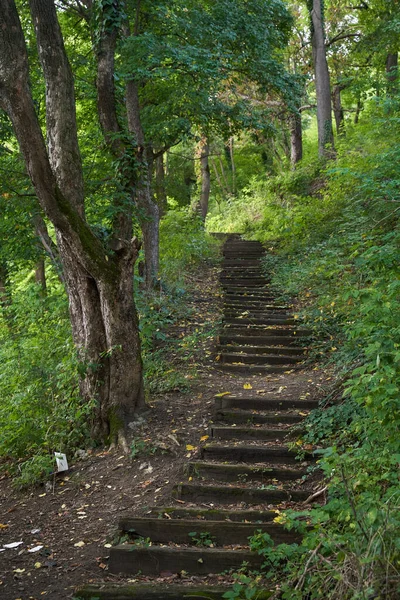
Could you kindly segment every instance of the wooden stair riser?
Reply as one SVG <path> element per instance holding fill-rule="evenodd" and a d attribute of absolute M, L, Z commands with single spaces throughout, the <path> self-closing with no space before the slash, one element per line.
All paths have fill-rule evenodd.
<path fill-rule="evenodd" d="M 180 519 L 167 519 L 126 517 L 119 521 L 119 529 L 130 534 L 133 539 L 138 538 L 150 539 L 154 543 L 166 544 L 170 543 L 195 545 L 194 537 L 200 538 L 201 533 L 206 534 L 215 546 L 248 545 L 248 538 L 255 534 L 257 530 L 268 533 L 276 543 L 294 543 L 300 541 L 300 537 L 283 529 L 283 527 L 273 523 L 254 524 L 248 523 L 235 523 L 224 521 L 212 521 L 208 522 L 196 520 Z M 190 533 L 196 533 L 196 536 L 191 536 Z"/>
<path fill-rule="evenodd" d="M 227 316 L 223 316 L 222 326 L 227 325 L 233 325 L 246 326 L 244 325 L 267 326 L 277 325 L 286 326 L 292 326 L 296 324 L 296 320 L 292 318 L 289 318 L 284 315 L 269 315 L 265 317 L 246 317 L 240 318 L 233 316 Z"/>
<path fill-rule="evenodd" d="M 185 518 L 198 520 L 200 524 L 210 521 L 230 521 L 238 523 L 244 522 L 263 523 L 273 521 L 276 516 L 276 512 L 272 511 L 237 509 L 209 508 L 210 509 L 198 507 L 194 508 L 190 507 L 181 508 L 173 507 L 160 507 L 151 509 L 151 514 L 156 517 L 162 519 L 176 518 L 178 519 Z"/>
<path fill-rule="evenodd" d="M 266 326 L 243 324 L 245 323 L 237 324 L 239 323 L 233 324 L 225 323 L 225 326 L 222 335 L 235 335 L 239 336 L 242 335 L 255 337 L 256 336 L 272 336 L 293 337 L 293 339 L 307 338 L 312 335 L 312 331 L 302 328 L 288 326 L 280 328 L 272 325 L 264 325 Z"/>
<path fill-rule="evenodd" d="M 91 584 L 78 589 L 75 593 L 76 600 L 189 600 L 224 600 L 224 595 L 229 588 L 217 588 L 209 586 L 193 585 L 191 584 L 182 586 L 170 582 L 162 583 L 153 582 L 149 583 L 122 584 L 108 583 L 104 583 L 97 585 Z M 258 596 L 258 600 L 267 600 L 272 593 L 265 591 L 263 596 Z"/>
<path fill-rule="evenodd" d="M 250 397 L 239 397 L 227 395 L 222 397 L 215 397 L 214 404 L 216 410 L 223 409 L 231 409 L 233 408 L 247 410 L 275 411 L 296 410 L 298 411 L 314 409 L 318 407 L 318 401 L 311 399 L 285 399 Z"/>
<path fill-rule="evenodd" d="M 242 445 L 234 446 L 230 446 L 215 444 L 208 444 L 202 448 L 201 455 L 201 459 L 205 460 L 226 461 L 234 462 L 255 463 L 283 464 L 294 465 L 298 465 L 299 461 L 296 458 L 296 452 L 290 451 L 284 447 L 254 446 L 246 446 Z M 308 455 L 305 458 L 306 462 L 312 460 L 312 456 Z"/>
<path fill-rule="evenodd" d="M 282 442 L 286 440 L 291 440 L 299 438 L 301 432 L 298 430 L 292 431 L 288 428 L 284 429 L 276 429 L 257 427 L 244 427 L 222 426 L 210 426 L 210 437 L 217 440 L 234 440 L 243 441 L 248 440 L 271 441 L 278 441 Z"/>
<path fill-rule="evenodd" d="M 296 368 L 294 365 L 286 365 L 282 366 L 278 365 L 269 366 L 263 365 L 253 365 L 235 364 L 223 363 L 219 364 L 217 368 L 221 371 L 234 374 L 235 375 L 243 375 L 247 376 L 258 375 L 266 375 L 280 373 L 285 373 L 292 370 Z"/>
<path fill-rule="evenodd" d="M 257 466 L 242 464 L 235 464 L 217 463 L 202 461 L 193 461 L 186 466 L 185 475 L 195 477 L 212 479 L 224 482 L 247 482 L 252 481 L 265 482 L 274 479 L 282 482 L 293 481 L 297 481 L 306 475 L 307 470 L 300 467 L 296 469 L 275 467 Z"/>
<path fill-rule="evenodd" d="M 222 346 L 233 345 L 231 346 L 249 345 L 250 347 L 254 345 L 255 347 L 260 346 L 271 347 L 272 344 L 283 347 L 281 349 L 283 350 L 289 346 L 292 346 L 294 353 L 303 351 L 303 348 L 295 345 L 298 344 L 298 339 L 294 336 L 278 336 L 270 335 L 266 336 L 260 335 L 257 336 L 247 335 L 243 331 L 238 334 L 223 333 L 218 337 L 219 345 Z M 281 350 L 278 346 L 277 350 Z"/>
<path fill-rule="evenodd" d="M 304 420 L 304 416 L 297 414 L 287 414 L 281 413 L 277 414 L 267 413 L 258 413 L 253 411 L 239 410 L 217 410 L 214 416 L 214 420 L 219 422 L 241 424 L 245 423 L 248 424 L 286 424 L 291 425 L 299 423 Z"/>
<path fill-rule="evenodd" d="M 237 354 L 233 353 L 223 352 L 219 354 L 221 363 L 231 364 L 240 363 L 251 365 L 292 365 L 302 361 L 305 357 L 297 356 L 288 356 L 276 354 L 276 355 L 249 354 L 243 353 Z"/>
<path fill-rule="evenodd" d="M 304 501 L 310 493 L 297 490 L 292 491 L 279 489 L 265 489 L 249 487 L 219 486 L 213 486 L 189 484 L 181 484 L 175 487 L 173 493 L 177 499 L 186 501 L 200 503 L 229 504 L 239 504 L 243 503 L 256 505 L 263 504 L 275 504 L 287 501 Z"/>
<path fill-rule="evenodd" d="M 161 547 L 153 546 L 146 548 L 124 545 L 111 548 L 110 554 L 109 569 L 110 573 L 132 575 L 140 574 L 146 576 L 158 576 L 164 572 L 178 573 L 183 570 L 190 574 L 197 575 L 206 575 L 210 573 L 220 573 L 228 570 L 240 568 L 244 562 L 248 563 L 250 568 L 259 569 L 263 561 L 262 557 L 249 551 L 232 551 L 212 548 L 212 549 L 179 548 Z"/>
<path fill-rule="evenodd" d="M 275 355 L 292 356 L 301 360 L 305 358 L 305 353 L 304 349 L 296 347 L 268 346 L 256 346 L 241 344 L 243 345 L 235 345 L 226 343 L 226 344 L 217 346 L 217 352 L 224 353 L 238 354 L 245 353 L 253 355 Z"/>

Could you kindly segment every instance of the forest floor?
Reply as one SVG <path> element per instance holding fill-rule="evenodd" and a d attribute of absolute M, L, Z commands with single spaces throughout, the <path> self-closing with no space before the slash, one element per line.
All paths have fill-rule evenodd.
<path fill-rule="evenodd" d="M 134 458 L 125 456 L 120 452 L 101 450 L 82 451 L 79 458 L 69 457 L 69 471 L 57 475 L 44 485 L 23 491 L 15 489 L 10 478 L 3 474 L 0 480 L 0 549 L 6 544 L 21 542 L 18 546 L 0 552 L 0 599 L 5 600 L 38 600 L 44 598 L 63 600 L 73 598 L 76 587 L 86 583 L 107 581 L 118 582 L 120 578 L 110 574 L 107 569 L 109 546 L 118 540 L 118 521 L 121 516 L 146 514 L 154 506 L 177 506 L 184 501 L 172 499 L 171 494 L 173 486 L 185 479 L 183 468 L 188 459 L 195 457 L 207 437 L 215 394 L 226 392 L 243 394 L 243 377 L 220 372 L 214 351 L 215 339 L 203 339 L 189 363 L 176 365 L 172 356 L 172 368 L 178 368 L 187 373 L 197 372 L 188 392 L 161 394 L 150 398 L 148 411 L 133 424 L 132 433 L 133 447 L 137 453 Z M 309 398 L 322 397 L 329 387 L 329 374 L 313 366 L 300 370 L 266 376 L 248 376 L 248 382 L 260 397 L 282 396 L 288 398 L 307 394 Z M 194 318 L 184 326 L 196 330 L 206 323 L 217 323 L 220 315 L 221 295 L 218 283 L 218 268 L 202 268 L 191 279 L 191 300 Z M 165 573 L 158 581 L 178 583 L 204 581 L 205 578 L 189 576 L 184 573 Z M 209 584 L 231 583 L 231 577 L 214 575 L 206 578 Z M 175 326 L 170 335 L 180 336 L 179 326 Z M 135 581 L 146 581 L 146 577 L 139 577 Z"/>

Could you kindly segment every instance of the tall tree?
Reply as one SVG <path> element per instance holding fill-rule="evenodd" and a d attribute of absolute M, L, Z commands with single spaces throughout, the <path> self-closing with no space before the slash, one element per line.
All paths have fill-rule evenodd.
<path fill-rule="evenodd" d="M 30 0 L 31 13 L 36 32 L 38 48 L 46 85 L 46 117 L 47 147 L 43 138 L 30 88 L 28 59 L 24 35 L 14 0 L 3 0 L 0 33 L 0 105 L 10 117 L 29 175 L 42 208 L 54 227 L 68 294 L 73 335 L 83 366 L 82 393 L 85 398 L 98 400 L 93 418 L 94 434 L 98 437 L 109 437 L 113 443 L 119 443 L 127 449 L 125 434 L 127 426 L 135 411 L 144 402 L 142 368 L 137 316 L 132 293 L 133 266 L 138 252 L 137 240 L 129 235 L 132 229 L 132 214 L 120 207 L 119 196 L 114 201 L 114 235 L 106 247 L 94 233 L 85 218 L 85 200 L 82 167 L 77 134 L 73 79 L 53 0 Z"/>
<path fill-rule="evenodd" d="M 309 0 L 308 3 L 311 21 L 312 37 L 312 46 L 316 91 L 317 109 L 318 141 L 318 151 L 321 156 L 326 156 L 330 154 L 334 143 L 332 124 L 332 105 L 331 100 L 330 77 L 326 55 L 322 0 Z"/>

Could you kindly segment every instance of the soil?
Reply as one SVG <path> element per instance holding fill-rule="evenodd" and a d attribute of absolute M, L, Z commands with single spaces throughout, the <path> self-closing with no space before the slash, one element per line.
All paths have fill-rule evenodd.
<path fill-rule="evenodd" d="M 0 552 L 0 599 L 5 600 L 37 600 L 41 599 L 62 600 L 73 598 L 75 589 L 82 584 L 124 580 L 107 572 L 108 548 L 119 538 L 118 518 L 129 515 L 146 515 L 154 506 L 191 506 L 170 496 L 174 485 L 187 479 L 184 474 L 184 463 L 198 455 L 200 446 L 205 443 L 212 414 L 214 396 L 227 391 L 244 396 L 249 392 L 243 388 L 243 376 L 219 372 L 214 349 L 215 339 L 199 343 L 198 351 L 184 367 L 190 374 L 195 367 L 198 376 L 192 380 L 189 392 L 163 394 L 150 398 L 148 411 L 132 424 L 132 436 L 139 454 L 134 458 L 125 456 L 119 451 L 92 450 L 79 452 L 80 457 L 69 457 L 69 472 L 56 475 L 44 485 L 23 491 L 16 490 L 5 474 L 0 480 L 0 547 L 15 542 L 22 542 L 18 547 Z M 278 375 L 250 376 L 245 379 L 259 397 L 297 398 L 307 394 L 307 398 L 323 397 L 329 384 L 327 374 L 317 368 L 310 367 Z M 199 315 L 184 326 L 194 331 L 207 321 L 217 323 L 220 315 L 221 294 L 218 285 L 217 269 L 208 266 L 191 279 L 192 290 L 191 303 Z M 177 583 L 195 582 L 206 579 L 176 573 L 159 580 Z M 231 577 L 214 575 L 206 578 L 208 584 L 231 583 Z M 320 484 L 310 480 L 307 484 L 311 492 Z M 178 326 L 170 331 L 171 336 L 180 336 L 180 330 Z"/>

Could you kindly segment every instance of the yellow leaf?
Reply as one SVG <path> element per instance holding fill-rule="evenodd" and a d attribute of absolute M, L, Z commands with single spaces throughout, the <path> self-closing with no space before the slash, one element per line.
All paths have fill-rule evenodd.
<path fill-rule="evenodd" d="M 205 435 L 201 437 L 200 440 L 201 441 L 205 441 L 210 437 L 207 435 Z"/>
<path fill-rule="evenodd" d="M 216 394 L 215 397 L 218 398 L 223 397 L 227 395 L 229 395 L 232 393 L 230 392 L 221 392 L 223 393 Z"/>
<path fill-rule="evenodd" d="M 189 444 L 186 445 L 186 450 L 191 451 L 196 449 L 193 445 Z"/>
<path fill-rule="evenodd" d="M 34 565 L 36 569 L 37 567 L 37 569 L 41 568 L 41 564 L 40 562 L 36 562 Z"/>
<path fill-rule="evenodd" d="M 243 388 L 246 389 L 252 389 L 252 385 L 249 383 L 247 383 L 243 385 Z"/>
<path fill-rule="evenodd" d="M 188 478 L 188 481 L 192 481 L 193 479 L 192 475 L 191 477 Z"/>

